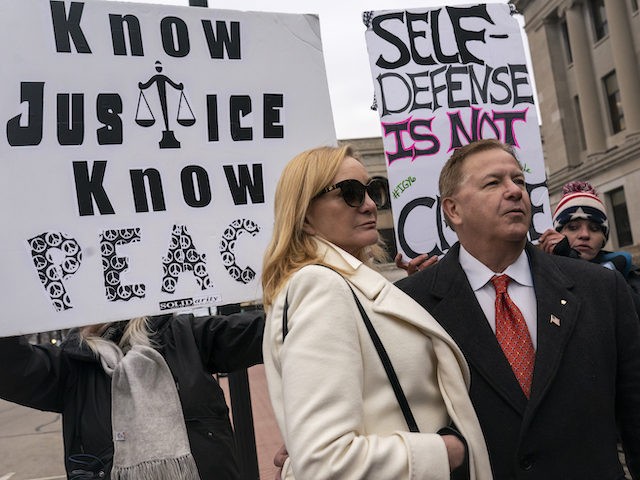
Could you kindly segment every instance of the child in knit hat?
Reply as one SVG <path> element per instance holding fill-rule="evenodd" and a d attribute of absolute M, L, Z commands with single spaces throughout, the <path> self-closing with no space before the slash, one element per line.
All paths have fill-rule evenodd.
<path fill-rule="evenodd" d="M 609 234 L 609 224 L 605 208 L 593 186 L 587 182 L 574 181 L 563 186 L 563 196 L 557 206 L 553 216 L 553 230 L 546 231 L 540 239 L 540 245 L 546 252 L 584 259 L 590 261 L 595 258 L 607 242 Z"/>
<path fill-rule="evenodd" d="M 605 207 L 593 186 L 589 182 L 575 181 L 564 185 L 562 190 L 563 196 L 556 207 L 553 217 L 553 229 L 546 230 L 539 240 L 539 246 L 548 253 L 581 259 L 600 264 L 608 268 L 617 270 L 624 276 L 634 292 L 634 300 L 640 312 L 640 269 L 632 263 L 631 255 L 626 252 L 611 252 L 603 249 L 609 237 L 609 224 Z"/>

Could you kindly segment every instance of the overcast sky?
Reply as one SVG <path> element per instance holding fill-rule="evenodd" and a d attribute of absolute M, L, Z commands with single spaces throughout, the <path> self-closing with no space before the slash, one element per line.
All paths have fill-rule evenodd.
<path fill-rule="evenodd" d="M 209 8 L 215 8 L 236 10 L 293 13 L 309 13 L 318 14 L 320 19 L 323 48 L 328 82 L 337 137 L 342 139 L 381 136 L 378 113 L 370 109 L 373 99 L 373 86 L 364 36 L 365 27 L 362 21 L 362 12 L 370 10 L 400 9 L 481 3 L 468 0 L 208 0 Z M 188 6 L 188 0 L 137 0 L 137 3 L 149 3 Z M 507 0 L 496 0 L 492 3 L 507 3 Z"/>

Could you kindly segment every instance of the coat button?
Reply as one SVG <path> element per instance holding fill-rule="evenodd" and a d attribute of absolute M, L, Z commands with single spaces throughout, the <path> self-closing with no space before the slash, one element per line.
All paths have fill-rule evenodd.
<path fill-rule="evenodd" d="M 533 462 L 530 457 L 525 457 L 521 459 L 520 464 L 521 469 L 525 471 L 530 471 L 533 467 Z"/>

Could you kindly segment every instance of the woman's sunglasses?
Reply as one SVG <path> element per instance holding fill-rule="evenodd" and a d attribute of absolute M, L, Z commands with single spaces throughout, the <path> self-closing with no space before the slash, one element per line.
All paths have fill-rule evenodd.
<path fill-rule="evenodd" d="M 359 181 L 354 179 L 347 179 L 325 188 L 316 196 L 318 197 L 335 189 L 340 189 L 342 197 L 347 205 L 357 208 L 361 207 L 365 201 L 365 191 L 374 202 L 379 209 L 387 204 L 388 199 L 386 183 L 379 179 L 371 179 L 366 186 Z"/>

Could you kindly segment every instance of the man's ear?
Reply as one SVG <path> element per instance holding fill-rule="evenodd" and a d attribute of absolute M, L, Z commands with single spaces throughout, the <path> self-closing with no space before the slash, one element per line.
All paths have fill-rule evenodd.
<path fill-rule="evenodd" d="M 451 197 L 447 197 L 441 200 L 441 207 L 448 224 L 455 232 L 455 228 L 459 223 L 459 218 L 458 205 Z"/>

